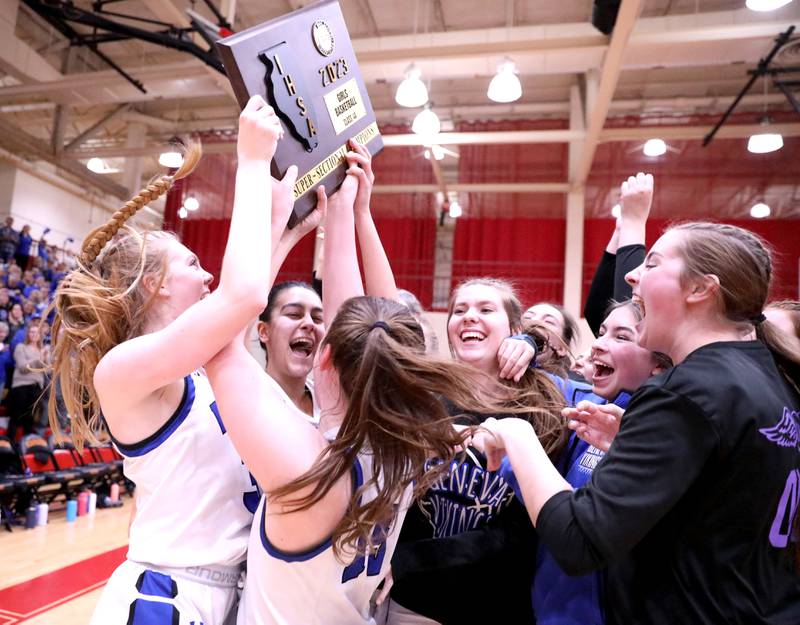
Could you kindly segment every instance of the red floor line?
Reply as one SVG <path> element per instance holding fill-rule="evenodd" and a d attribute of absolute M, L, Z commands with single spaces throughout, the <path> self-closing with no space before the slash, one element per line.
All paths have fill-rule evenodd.
<path fill-rule="evenodd" d="M 91 586 L 65 597 L 58 600 L 51 604 L 42 607 L 30 613 L 23 615 L 23 620 L 27 620 L 49 611 L 91 592 L 104 587 L 107 582 L 107 578 Z"/>
<path fill-rule="evenodd" d="M 0 590 L 0 603 L 6 611 L 27 617 L 34 612 L 43 611 L 94 589 L 106 581 L 117 566 L 123 562 L 128 548 L 123 546 L 15 585 Z"/>

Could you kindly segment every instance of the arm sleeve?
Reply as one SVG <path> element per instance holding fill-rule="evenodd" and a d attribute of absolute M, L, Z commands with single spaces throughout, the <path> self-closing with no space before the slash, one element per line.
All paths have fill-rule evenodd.
<path fill-rule="evenodd" d="M 656 388 L 646 390 L 631 403 L 622 423 L 621 429 L 608 453 L 595 470 L 589 484 L 572 493 L 564 492 L 556 494 L 544 504 L 537 521 L 537 532 L 562 568 L 570 575 L 582 575 L 602 567 L 629 552 L 670 510 L 688 490 L 719 443 L 719 438 L 703 412 L 692 402 L 665 389 Z"/>
<path fill-rule="evenodd" d="M 632 288 L 625 280 L 626 274 L 633 270 L 644 262 L 645 254 L 645 246 L 642 244 L 634 244 L 620 247 L 617 251 L 617 256 L 613 280 L 613 298 L 617 301 L 622 301 L 630 299 L 632 294 Z"/>
<path fill-rule="evenodd" d="M 597 336 L 608 304 L 613 295 L 615 275 L 615 269 L 617 258 L 615 254 L 604 251 L 596 270 L 589 289 L 584 308 L 584 316 L 593 334 Z"/>

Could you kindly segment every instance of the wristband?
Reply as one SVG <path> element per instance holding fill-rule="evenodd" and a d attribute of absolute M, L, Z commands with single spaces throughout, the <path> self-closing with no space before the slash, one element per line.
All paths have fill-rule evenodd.
<path fill-rule="evenodd" d="M 531 360 L 528 366 L 529 369 L 536 368 L 538 367 L 536 362 L 538 353 L 538 349 L 536 344 L 533 338 L 528 334 L 524 333 L 520 333 L 509 337 L 511 339 L 524 341 L 530 345 L 534 350 L 534 356 Z"/>

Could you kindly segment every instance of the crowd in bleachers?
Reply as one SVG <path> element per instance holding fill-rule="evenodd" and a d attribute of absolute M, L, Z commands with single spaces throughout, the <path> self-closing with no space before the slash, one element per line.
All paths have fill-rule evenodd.
<path fill-rule="evenodd" d="M 29 225 L 25 223 L 19 231 L 15 230 L 13 218 L 8 216 L 0 230 L 0 499 L 4 508 L 4 521 L 22 513 L 31 501 L 48 502 L 61 495 L 71 497 L 80 489 L 86 488 L 106 490 L 112 479 L 120 478 L 121 470 L 110 448 L 86 448 L 80 454 L 67 442 L 54 440 L 49 429 L 46 412 L 48 390 L 44 369 L 50 359 L 50 327 L 47 310 L 59 282 L 74 265 L 74 255 L 47 242 L 48 228 L 37 242 L 32 239 Z"/>

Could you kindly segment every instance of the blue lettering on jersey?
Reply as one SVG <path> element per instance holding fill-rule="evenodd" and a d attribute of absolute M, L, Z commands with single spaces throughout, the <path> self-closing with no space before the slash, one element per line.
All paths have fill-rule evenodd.
<path fill-rule="evenodd" d="M 488 472 L 481 466 L 467 459 L 463 463 L 452 462 L 451 471 L 434 483 L 418 504 L 433 528 L 433 538 L 447 537 L 482 527 L 510 503 L 514 496 L 513 490 L 503 475 L 498 472 Z"/>
<path fill-rule="evenodd" d="M 375 576 L 380 573 L 384 559 L 386 550 L 386 533 L 383 529 L 376 527 L 372 537 L 375 542 L 374 546 L 366 553 L 366 546 L 363 539 L 359 540 L 357 555 L 353 562 L 343 570 L 342 579 L 342 584 L 358 577 L 367 568 L 367 576 Z"/>

